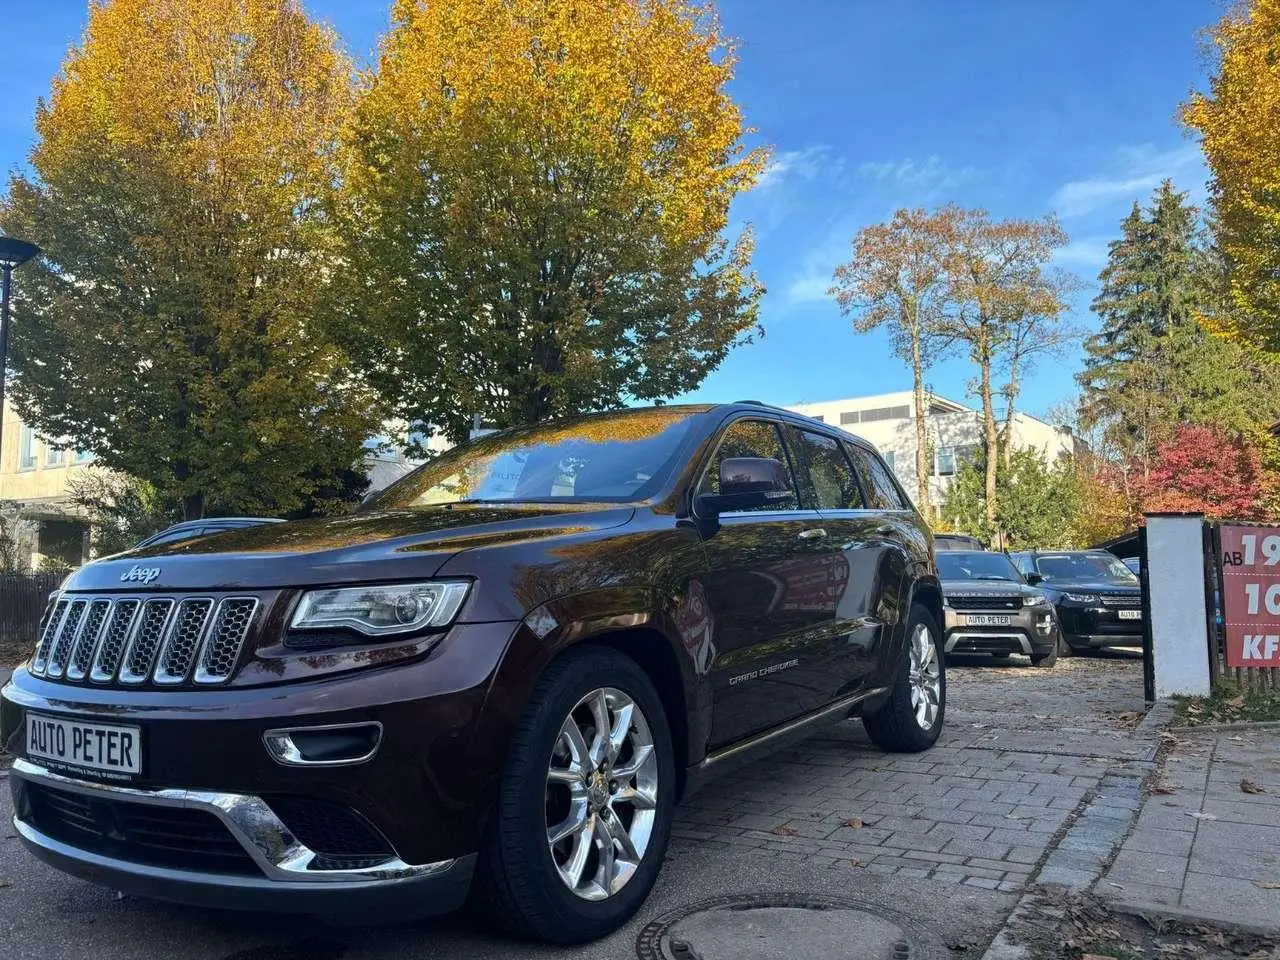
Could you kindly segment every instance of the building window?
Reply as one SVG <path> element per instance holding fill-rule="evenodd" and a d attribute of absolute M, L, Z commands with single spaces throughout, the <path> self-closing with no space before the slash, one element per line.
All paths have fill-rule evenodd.
<path fill-rule="evenodd" d="M 63 461 L 64 452 L 62 448 L 50 443 L 45 443 L 45 465 L 52 467 L 60 466 Z"/>
<path fill-rule="evenodd" d="M 851 412 L 842 412 L 840 415 L 840 424 L 845 425 L 859 422 L 859 414 L 856 410 Z"/>
<path fill-rule="evenodd" d="M 90 462 L 95 459 L 95 455 L 92 451 L 84 450 L 79 450 L 76 454 L 76 462 L 81 464 Z"/>
<path fill-rule="evenodd" d="M 889 470 L 896 473 L 896 456 L 894 451 L 882 451 L 882 457 Z"/>
<path fill-rule="evenodd" d="M 956 471 L 956 448 L 951 446 L 938 447 L 935 456 L 935 476 L 953 476 Z"/>
<path fill-rule="evenodd" d="M 33 428 L 24 424 L 21 429 L 19 441 L 19 469 L 24 470 L 34 469 L 36 465 L 35 437 Z"/>
<path fill-rule="evenodd" d="M 910 407 L 906 405 L 901 406 L 876 408 L 861 411 L 861 421 L 865 422 L 908 418 L 910 414 Z"/>

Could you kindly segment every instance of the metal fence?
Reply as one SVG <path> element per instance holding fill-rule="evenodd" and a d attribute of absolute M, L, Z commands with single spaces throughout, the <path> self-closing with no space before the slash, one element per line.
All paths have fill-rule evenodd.
<path fill-rule="evenodd" d="M 40 573 L 32 575 L 0 575 L 0 641 L 11 643 L 34 641 L 50 592 L 58 588 L 65 574 L 56 573 Z"/>

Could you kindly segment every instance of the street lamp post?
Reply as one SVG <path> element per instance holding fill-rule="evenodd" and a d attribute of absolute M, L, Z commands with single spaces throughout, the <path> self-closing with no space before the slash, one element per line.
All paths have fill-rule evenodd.
<path fill-rule="evenodd" d="M 0 450 L 3 450 L 3 414 L 5 391 L 7 376 L 7 349 L 12 277 L 12 270 L 39 254 L 40 248 L 32 243 L 8 236 L 0 235 L 0 268 L 3 272 L 0 296 Z"/>

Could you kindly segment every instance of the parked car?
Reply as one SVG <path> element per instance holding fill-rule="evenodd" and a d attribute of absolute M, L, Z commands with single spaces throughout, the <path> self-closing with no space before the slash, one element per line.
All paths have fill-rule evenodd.
<path fill-rule="evenodd" d="M 202 536 L 266 524 L 281 523 L 280 519 L 256 517 L 220 517 L 180 522 L 151 535 L 137 544 L 137 548 L 149 547 L 164 544 L 173 543 Z"/>
<path fill-rule="evenodd" d="M 935 551 L 985 551 L 986 549 L 978 538 L 969 535 L 948 533 L 934 534 Z"/>
<path fill-rule="evenodd" d="M 589 416 L 490 435 L 441 454 L 347 516 L 262 526 L 97 561 L 76 572 L 48 612 L 32 659 L 0 694 L 0 738 L 17 757 L 10 776 L 19 838 L 35 855 L 63 871 L 133 894 L 226 908 L 405 917 L 452 910 L 472 892 L 505 930 L 550 941 L 581 942 L 615 931 L 646 900 L 666 851 L 676 801 L 708 778 L 844 717 L 860 716 L 872 740 L 888 751 L 924 751 L 937 740 L 946 712 L 941 593 L 925 525 L 873 447 L 835 428 L 782 410 L 744 403 L 710 407 L 660 407 Z"/>
<path fill-rule="evenodd" d="M 938 553 L 937 560 L 944 598 L 945 653 L 986 653 L 1002 656 L 1020 652 L 1030 658 L 1033 666 L 1053 667 L 1057 659 L 1058 629 L 1052 606 L 1041 591 L 1027 584 L 1008 556 L 1002 553 L 953 551 Z"/>
<path fill-rule="evenodd" d="M 1059 655 L 1068 656 L 1085 650 L 1106 647 L 1141 647 L 1143 626 L 1140 581 L 1121 560 L 1105 550 L 1066 552 L 1025 552 L 1012 554 L 1015 562 L 1030 582 L 1041 587 L 1055 606 L 1062 633 Z"/>

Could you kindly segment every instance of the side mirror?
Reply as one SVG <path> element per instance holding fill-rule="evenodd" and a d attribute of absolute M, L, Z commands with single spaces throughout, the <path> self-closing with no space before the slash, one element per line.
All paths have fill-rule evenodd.
<path fill-rule="evenodd" d="M 1025 575 L 1026 582 L 1033 586 L 1038 585 L 1044 581 L 1044 577 L 1038 573 L 1033 572 Z"/>
<path fill-rule="evenodd" d="M 791 493 L 787 469 L 781 462 L 772 458 L 727 458 L 721 461 L 719 474 L 720 494 L 700 494 L 697 499 L 698 514 L 708 518 L 727 512 L 755 509 L 789 497 Z"/>

